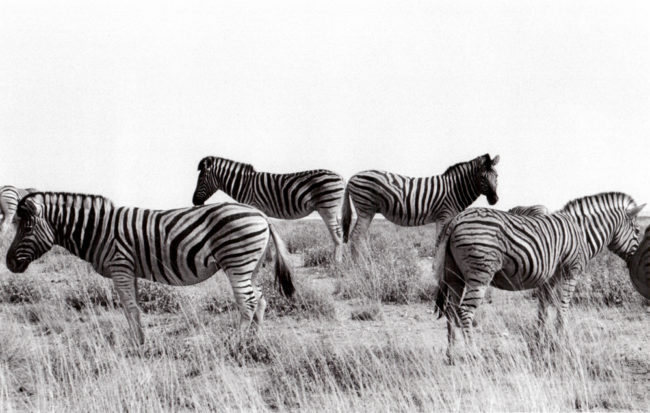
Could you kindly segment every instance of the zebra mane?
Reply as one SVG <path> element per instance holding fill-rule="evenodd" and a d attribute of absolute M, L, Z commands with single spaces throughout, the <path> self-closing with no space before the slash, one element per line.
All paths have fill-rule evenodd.
<path fill-rule="evenodd" d="M 72 205 L 76 199 L 81 199 L 82 203 L 87 200 L 90 200 L 92 206 L 96 200 L 101 200 L 103 204 L 112 208 L 114 205 L 110 199 L 101 195 L 77 193 L 61 192 L 34 192 L 27 195 L 20 200 L 17 206 L 17 210 L 20 217 L 20 211 L 24 210 L 26 201 L 34 198 L 39 195 L 43 196 L 44 201 L 49 197 L 50 202 L 44 202 L 44 205 L 51 205 L 55 203 L 51 200 L 59 200 L 62 196 L 65 201 L 63 204 L 64 207 L 68 207 Z"/>
<path fill-rule="evenodd" d="M 252 164 L 245 163 L 224 158 L 212 156 L 207 156 L 202 159 L 199 163 L 198 170 L 202 170 L 209 166 L 213 166 L 220 162 L 223 164 L 240 166 L 241 172 L 245 174 L 250 173 L 254 173 L 256 172 Z"/>
<path fill-rule="evenodd" d="M 450 174 L 457 170 L 461 169 L 465 166 L 473 164 L 477 164 L 480 162 L 485 163 L 488 159 L 489 161 L 489 155 L 486 154 L 473 159 L 469 161 L 459 162 L 455 164 L 448 167 L 443 174 L 444 175 Z"/>
<path fill-rule="evenodd" d="M 605 204 L 609 206 L 621 207 L 622 209 L 626 209 L 630 207 L 635 207 L 636 203 L 630 195 L 620 192 L 606 192 L 597 194 L 574 199 L 568 202 L 560 211 L 570 211 L 578 209 L 581 206 L 592 204 L 601 200 L 606 200 Z"/>

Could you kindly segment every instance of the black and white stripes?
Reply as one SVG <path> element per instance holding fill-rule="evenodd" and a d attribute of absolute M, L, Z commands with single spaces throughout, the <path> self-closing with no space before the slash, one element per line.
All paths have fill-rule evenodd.
<path fill-rule="evenodd" d="M 294 219 L 303 218 L 316 210 L 326 224 L 335 245 L 335 257 L 337 261 L 341 260 L 342 233 L 338 218 L 345 186 L 344 180 L 340 175 L 328 170 L 314 170 L 284 174 L 257 172 L 251 165 L 217 157 L 206 157 L 200 161 L 198 168 L 200 172 L 192 200 L 194 205 L 201 205 L 218 190 L 223 191 L 238 202 L 253 206 L 270 217 L 284 219 Z"/>
<path fill-rule="evenodd" d="M 139 311 L 136 298 L 136 279 L 140 278 L 171 285 L 189 285 L 202 282 L 223 268 L 230 281 L 241 315 L 241 328 L 246 329 L 254 318 L 261 325 L 266 304 L 260 288 L 253 285 L 251 278 L 264 256 L 270 235 L 276 247 L 276 276 L 283 292 L 290 296 L 294 290 L 287 253 L 283 243 L 264 214 L 248 206 L 230 203 L 163 211 L 113 206 L 110 200 L 101 196 L 66 193 L 33 193 L 24 198 L 17 207 L 20 221 L 16 236 L 7 253 L 7 267 L 14 272 L 24 272 L 31 262 L 45 253 L 55 244 L 63 246 L 72 253 L 91 263 L 96 271 L 105 277 L 112 278 L 129 321 L 139 341 L 143 341 Z"/>
<path fill-rule="evenodd" d="M 344 197 L 343 206 L 343 236 L 346 243 L 350 232 L 351 214 L 350 200 L 356 209 L 357 220 L 350 236 L 353 250 L 358 242 L 366 239 L 367 232 L 375 214 L 380 213 L 389 221 L 402 226 L 417 226 L 432 223 L 446 223 L 470 205 L 482 194 L 488 198 L 488 202 L 492 205 L 498 201 L 497 190 L 497 174 L 494 167 L 499 161 L 498 155 L 493 159 L 487 154 L 469 161 L 450 166 L 442 175 L 418 178 L 409 177 L 383 171 L 371 170 L 358 173 L 349 180 Z"/>
<path fill-rule="evenodd" d="M 459 214 L 449 225 L 443 278 L 437 299 L 437 308 L 448 316 L 450 348 L 453 341 L 453 328 L 451 323 L 461 323 L 466 336 L 469 336 L 474 312 L 480 303 L 488 285 L 507 290 L 517 290 L 541 288 L 539 319 L 544 320 L 547 304 L 554 289 L 558 288 L 560 300 L 558 322 L 562 324 L 579 274 L 583 271 L 587 262 L 606 247 L 627 261 L 638 246 L 639 227 L 636 218 L 643 206 L 638 206 L 630 196 L 620 193 L 605 193 L 573 200 L 561 210 L 551 214 L 518 215 L 487 208 L 473 208 Z"/>

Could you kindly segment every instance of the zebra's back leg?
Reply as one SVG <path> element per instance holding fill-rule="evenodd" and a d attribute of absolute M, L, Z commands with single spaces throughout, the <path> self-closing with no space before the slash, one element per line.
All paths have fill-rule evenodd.
<path fill-rule="evenodd" d="M 337 208 L 319 208 L 317 211 L 323 220 L 328 229 L 332 239 L 334 243 L 334 250 L 333 255 L 336 262 L 342 262 L 342 229 L 340 223 L 338 219 L 338 212 Z"/>
<path fill-rule="evenodd" d="M 350 237 L 350 246 L 353 258 L 357 259 L 361 257 L 368 257 L 369 255 L 368 229 L 374 217 L 375 213 L 374 211 L 366 211 L 357 209 L 357 219 L 353 229 L 352 229 Z"/>
<path fill-rule="evenodd" d="M 137 343 L 144 344 L 144 335 L 141 324 L 141 314 L 137 299 L 137 280 L 133 275 L 121 272 L 111 274 L 114 286 L 117 292 L 132 333 Z"/>
<path fill-rule="evenodd" d="M 253 286 L 252 279 L 252 275 L 257 263 L 247 264 L 241 267 L 231 267 L 233 266 L 224 267 L 224 271 L 228 277 L 233 291 L 234 297 L 240 313 L 240 331 L 242 334 L 246 332 L 250 326 L 258 306 L 259 301 L 259 297 Z M 260 255 L 259 260 L 263 257 Z"/>

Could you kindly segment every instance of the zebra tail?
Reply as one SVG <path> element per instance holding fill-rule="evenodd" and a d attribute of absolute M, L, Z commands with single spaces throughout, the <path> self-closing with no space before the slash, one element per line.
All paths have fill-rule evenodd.
<path fill-rule="evenodd" d="M 342 222 L 343 240 L 344 244 L 348 242 L 352 216 L 348 187 L 346 186 L 344 193 L 343 199 L 342 214 Z"/>
<path fill-rule="evenodd" d="M 446 245 L 445 252 L 441 266 L 440 272 L 441 274 L 441 278 L 439 278 L 438 290 L 437 293 L 435 303 L 434 313 L 437 314 L 438 318 L 442 318 L 445 314 L 445 310 L 448 294 L 448 287 L 445 268 L 446 270 L 447 261 L 450 260 L 449 263 L 452 264 L 454 259 L 451 253 L 450 249 L 448 245 Z"/>
<path fill-rule="evenodd" d="M 275 271 L 276 283 L 279 283 L 279 291 L 288 297 L 292 297 L 295 291 L 295 288 L 292 281 L 292 276 L 293 270 L 289 260 L 289 254 L 283 241 L 271 223 L 269 221 L 269 228 L 276 250 L 276 256 Z"/>

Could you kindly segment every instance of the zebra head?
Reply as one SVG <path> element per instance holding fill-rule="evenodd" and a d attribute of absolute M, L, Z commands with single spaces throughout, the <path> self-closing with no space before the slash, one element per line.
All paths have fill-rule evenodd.
<path fill-rule="evenodd" d="M 616 227 L 608 247 L 612 251 L 627 262 L 629 261 L 639 247 L 640 227 L 637 221 L 637 216 L 642 209 L 644 208 L 645 204 L 638 206 L 633 204 L 624 211 L 621 224 Z"/>
<path fill-rule="evenodd" d="M 39 193 L 35 196 L 29 196 L 21 200 L 17 208 L 17 214 L 19 218 L 19 222 L 17 231 L 13 241 L 7 253 L 6 262 L 7 268 L 14 273 L 21 273 L 25 271 L 31 262 L 37 259 L 50 250 L 54 243 L 55 237 L 53 229 L 43 214 L 43 205 L 39 199 Z"/>
<path fill-rule="evenodd" d="M 494 168 L 498 163 L 501 157 L 498 155 L 491 159 L 488 153 L 481 158 L 481 163 L 479 166 L 478 173 L 476 176 L 479 193 L 485 195 L 490 205 L 496 204 L 499 198 L 497 194 L 497 179 L 498 175 L 496 170 Z"/>
<path fill-rule="evenodd" d="M 215 170 L 216 164 L 214 157 L 205 157 L 200 162 L 198 166 L 199 175 L 192 201 L 194 206 L 203 205 L 207 199 L 215 193 L 219 188 L 219 182 L 217 181 L 218 175 Z"/>

